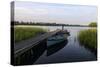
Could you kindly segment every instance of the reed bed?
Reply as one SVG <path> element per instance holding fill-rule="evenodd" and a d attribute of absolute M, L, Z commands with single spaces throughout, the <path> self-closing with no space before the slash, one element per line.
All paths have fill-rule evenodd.
<path fill-rule="evenodd" d="M 89 30 L 84 30 L 79 32 L 79 37 L 78 37 L 81 44 L 87 46 L 85 47 L 90 47 L 88 48 L 95 50 L 97 49 L 97 29 L 87 29 Z"/>
<path fill-rule="evenodd" d="M 14 38 L 15 42 L 23 41 L 22 40 L 28 39 L 32 37 L 36 37 L 34 36 L 38 35 L 42 33 L 45 33 L 47 31 L 41 28 L 29 27 L 15 27 L 14 30 L 14 34 L 15 40 Z"/>

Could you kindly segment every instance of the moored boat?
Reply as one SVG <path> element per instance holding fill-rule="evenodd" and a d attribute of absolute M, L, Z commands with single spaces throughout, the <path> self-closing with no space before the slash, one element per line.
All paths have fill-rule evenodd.
<path fill-rule="evenodd" d="M 47 46 L 49 46 L 53 45 L 58 44 L 68 39 L 66 38 L 69 36 L 69 32 L 66 30 L 61 30 L 60 32 L 49 38 L 48 38 L 47 42 Z"/>

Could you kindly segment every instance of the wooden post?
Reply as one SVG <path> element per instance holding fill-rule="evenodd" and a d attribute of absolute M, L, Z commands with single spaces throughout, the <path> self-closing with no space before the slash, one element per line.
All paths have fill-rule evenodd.
<path fill-rule="evenodd" d="M 62 25 L 62 30 L 64 30 L 64 25 Z"/>

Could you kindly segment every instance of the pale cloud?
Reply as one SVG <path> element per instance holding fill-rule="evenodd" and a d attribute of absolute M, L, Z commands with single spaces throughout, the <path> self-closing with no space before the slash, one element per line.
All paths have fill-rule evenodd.
<path fill-rule="evenodd" d="M 58 23 L 73 24 L 87 24 L 93 21 L 97 21 L 97 7 L 93 6 L 87 6 L 71 5 L 55 4 L 38 3 L 27 2 L 16 2 L 15 9 L 15 20 L 22 21 L 30 21 L 45 22 L 50 22 L 50 23 L 54 22 Z"/>

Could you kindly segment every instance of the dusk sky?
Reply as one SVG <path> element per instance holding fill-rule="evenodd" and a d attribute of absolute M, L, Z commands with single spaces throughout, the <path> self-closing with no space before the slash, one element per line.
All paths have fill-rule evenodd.
<path fill-rule="evenodd" d="M 29 2 L 25 2 L 15 1 L 15 12 L 14 10 L 15 16 L 15 21 L 23 21 L 27 22 L 27 21 L 31 22 L 29 21 L 34 22 L 34 21 L 37 22 L 42 22 L 46 23 L 47 22 L 53 23 L 57 23 L 72 24 L 79 24 L 86 25 L 90 23 L 91 22 L 97 22 L 97 7 L 95 6 L 90 6 L 74 5 L 59 4 L 47 3 L 41 3 Z"/>

